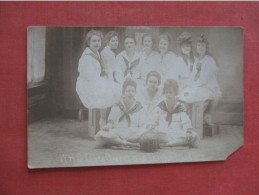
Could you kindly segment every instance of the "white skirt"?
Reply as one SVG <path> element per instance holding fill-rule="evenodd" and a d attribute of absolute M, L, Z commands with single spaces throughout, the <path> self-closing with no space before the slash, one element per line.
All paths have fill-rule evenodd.
<path fill-rule="evenodd" d="M 178 97 L 179 97 L 179 101 L 180 100 L 187 103 L 192 103 L 202 101 L 211 100 L 219 98 L 221 95 L 221 93 L 220 92 L 216 93 L 211 90 L 207 88 L 198 87 L 194 87 L 192 88 L 186 88 L 181 91 Z"/>
<path fill-rule="evenodd" d="M 78 94 L 80 99 L 85 107 L 91 109 L 98 109 L 110 107 L 119 101 L 122 93 L 121 92 L 121 86 L 111 80 L 109 80 L 105 78 L 101 78 L 97 80 L 89 81 L 82 78 L 78 77 L 76 85 L 76 90 Z"/>

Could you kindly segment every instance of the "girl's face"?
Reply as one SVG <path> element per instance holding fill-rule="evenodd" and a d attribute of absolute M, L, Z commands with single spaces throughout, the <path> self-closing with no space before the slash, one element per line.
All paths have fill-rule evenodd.
<path fill-rule="evenodd" d="M 118 46 L 118 38 L 119 37 L 115 36 L 111 38 L 108 44 L 111 48 L 111 49 L 116 50 Z"/>
<path fill-rule="evenodd" d="M 144 51 L 145 50 L 152 50 L 153 40 L 152 42 L 152 37 L 146 36 L 143 40 Z"/>
<path fill-rule="evenodd" d="M 132 51 L 136 50 L 135 49 L 135 42 L 133 38 L 126 38 L 124 42 L 125 50 L 129 52 Z"/>
<path fill-rule="evenodd" d="M 93 35 L 90 40 L 90 49 L 96 52 L 100 49 L 101 45 L 101 37 L 97 36 L 98 35 Z"/>
<path fill-rule="evenodd" d="M 150 76 L 147 81 L 147 87 L 149 90 L 156 91 L 158 87 L 159 83 L 158 85 L 158 81 L 157 77 L 153 76 Z"/>
<path fill-rule="evenodd" d="M 167 88 L 165 91 L 165 96 L 167 100 L 171 100 L 175 98 L 176 94 L 173 88 Z"/>
<path fill-rule="evenodd" d="M 160 39 L 159 44 L 159 51 L 164 54 L 168 51 L 169 46 L 169 42 L 165 39 L 161 38 L 163 39 Z"/>
<path fill-rule="evenodd" d="M 128 85 L 125 89 L 124 94 L 126 98 L 130 98 L 128 99 L 134 98 L 135 94 L 136 94 L 136 90 L 135 87 L 134 87 L 130 85 Z"/>
<path fill-rule="evenodd" d="M 204 43 L 198 42 L 197 45 L 197 51 L 200 56 L 201 56 L 205 55 L 206 51 L 206 43 Z"/>
<path fill-rule="evenodd" d="M 191 45 L 190 44 L 185 42 L 185 44 L 184 42 L 181 46 L 182 53 L 186 55 L 190 55 L 191 49 Z"/>

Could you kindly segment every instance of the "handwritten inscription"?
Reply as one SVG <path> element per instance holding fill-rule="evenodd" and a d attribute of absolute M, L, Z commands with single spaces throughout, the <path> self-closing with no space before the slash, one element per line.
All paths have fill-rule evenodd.
<path fill-rule="evenodd" d="M 122 155 L 124 156 L 116 156 L 109 154 L 104 154 L 100 155 L 87 153 L 79 153 L 75 154 L 59 154 L 59 160 L 61 163 L 68 164 L 94 162 L 100 162 L 98 163 L 107 162 L 114 162 L 118 163 L 123 162 L 130 162 L 138 160 L 137 161 L 139 162 L 144 161 L 142 162 L 150 161 L 152 162 L 153 161 L 155 162 L 159 160 L 161 161 L 161 158 L 158 158 L 158 156 L 151 154 L 141 154 L 140 156 L 136 157 L 135 155 L 133 156 L 129 155 L 129 156 Z"/>

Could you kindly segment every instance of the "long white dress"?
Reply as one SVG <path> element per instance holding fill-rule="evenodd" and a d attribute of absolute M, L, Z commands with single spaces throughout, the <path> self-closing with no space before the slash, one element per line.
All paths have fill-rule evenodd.
<path fill-rule="evenodd" d="M 116 60 L 116 66 L 115 77 L 118 82 L 122 84 L 125 80 L 127 78 L 131 78 L 137 82 L 140 78 L 140 58 L 141 56 L 139 52 L 135 52 L 134 56 L 131 58 L 130 59 L 126 52 L 127 51 L 122 51 L 121 53 L 117 55 Z"/>
<path fill-rule="evenodd" d="M 217 99 L 221 96 L 221 92 L 217 79 L 218 68 L 214 59 L 210 56 L 206 55 L 203 59 L 199 61 L 199 59 L 195 57 L 195 70 L 192 72 L 195 73 L 191 75 L 191 79 L 189 85 L 185 86 L 182 90 L 180 95 L 179 96 L 180 99 L 185 102 L 190 103 L 201 101 Z"/>
<path fill-rule="evenodd" d="M 76 90 L 78 94 L 80 99 L 86 108 L 92 109 L 95 108 L 106 108 L 111 106 L 115 103 L 119 101 L 121 94 L 121 86 L 116 83 L 110 80 L 105 77 L 101 77 L 101 65 L 99 60 L 101 55 L 96 56 L 89 48 L 86 48 L 83 53 L 79 61 L 78 70 L 79 74 L 76 85 Z"/>
<path fill-rule="evenodd" d="M 122 99 L 121 101 L 113 106 L 109 115 L 108 119 L 108 123 L 112 123 L 113 124 L 113 128 L 108 131 L 102 130 L 99 131 L 96 135 L 96 140 L 103 140 L 103 142 L 113 143 L 114 139 L 118 138 L 132 142 L 137 142 L 141 135 L 145 132 L 146 132 L 145 126 L 145 122 L 146 122 L 142 107 L 140 102 L 136 101 L 135 100 L 131 107 L 127 110 Z"/>
<path fill-rule="evenodd" d="M 188 129 L 192 129 L 192 124 L 190 119 L 186 113 L 187 112 L 175 112 L 177 113 L 171 112 L 171 114 L 168 110 L 168 107 L 165 100 L 164 100 L 154 109 L 150 115 L 149 119 L 150 123 L 151 124 L 155 127 L 153 131 L 155 132 L 164 134 L 167 138 L 168 142 L 181 143 L 185 144 L 187 143 L 186 134 Z M 193 131 L 192 132 L 193 136 L 194 136 L 198 137 L 197 133 Z M 174 108 L 174 109 L 182 103 L 177 102 Z M 183 106 L 185 105 L 180 105 Z"/>
<path fill-rule="evenodd" d="M 105 70 L 108 76 L 108 79 L 113 80 L 114 80 L 113 75 L 116 69 L 116 61 L 115 54 L 110 47 L 111 46 L 106 46 L 102 51 L 101 53 L 101 57 L 103 62 L 105 66 Z"/>
<path fill-rule="evenodd" d="M 162 82 L 169 78 L 174 79 L 178 78 L 177 77 L 177 59 L 176 54 L 172 53 L 174 52 L 168 51 L 163 57 L 160 53 L 160 64 L 162 75 Z"/>
<path fill-rule="evenodd" d="M 154 51 L 153 51 L 148 55 L 147 56 L 146 52 L 142 52 L 140 60 L 140 77 L 143 81 L 143 83 L 145 83 L 147 74 L 152 71 L 156 71 L 161 74 L 162 74 L 161 67 L 160 56 L 158 52 Z"/>

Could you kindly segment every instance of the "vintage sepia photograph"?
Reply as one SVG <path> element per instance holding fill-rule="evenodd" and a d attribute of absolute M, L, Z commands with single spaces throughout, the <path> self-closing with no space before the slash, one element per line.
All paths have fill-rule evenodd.
<path fill-rule="evenodd" d="M 27 30 L 27 125 L 28 147 L 28 168 L 42 168 L 65 167 L 123 165 L 172 163 L 214 161 L 220 161 L 225 160 L 234 152 L 243 145 L 244 134 L 243 127 L 243 29 L 239 27 L 166 27 L 151 26 L 67 27 L 30 26 Z"/>

